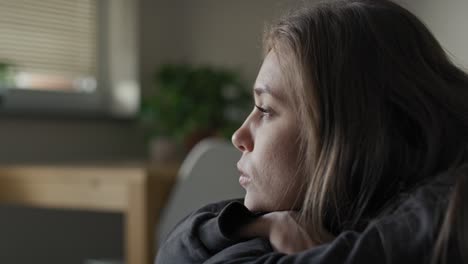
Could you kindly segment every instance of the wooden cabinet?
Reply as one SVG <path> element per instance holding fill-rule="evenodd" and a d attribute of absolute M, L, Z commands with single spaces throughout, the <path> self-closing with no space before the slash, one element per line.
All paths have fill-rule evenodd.
<path fill-rule="evenodd" d="M 125 263 L 132 264 L 148 264 L 153 263 L 156 246 L 154 242 L 156 221 L 173 184 L 178 170 L 178 165 L 171 165 L 155 167 L 140 165 L 67 165 L 55 166 L 47 165 L 21 166 L 10 165 L 8 166 L 0 166 L 0 203 L 18 204 L 36 207 L 76 209 L 106 212 L 118 212 L 124 214 L 125 253 Z"/>

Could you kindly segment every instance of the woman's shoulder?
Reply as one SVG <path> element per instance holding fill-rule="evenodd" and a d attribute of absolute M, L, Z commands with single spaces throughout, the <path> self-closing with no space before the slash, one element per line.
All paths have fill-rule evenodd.
<path fill-rule="evenodd" d="M 391 210 L 387 210 L 384 214 L 380 215 L 371 225 L 377 229 L 385 252 L 394 252 L 386 257 L 397 259 L 403 259 L 418 256 L 425 258 L 429 258 L 436 238 L 439 231 L 452 193 L 458 176 L 450 170 L 440 173 L 428 180 L 423 182 L 411 190 L 404 193 L 400 194 L 398 202 L 392 205 Z"/>
<path fill-rule="evenodd" d="M 408 218 L 415 218 L 421 220 L 420 218 L 425 218 L 430 216 L 431 222 L 436 221 L 435 217 L 441 215 L 445 210 L 456 182 L 456 174 L 451 170 L 447 170 L 436 175 L 419 183 L 415 186 L 408 190 L 400 193 L 383 211 L 376 219 L 374 222 L 383 223 L 398 221 Z"/>
<path fill-rule="evenodd" d="M 200 213 L 207 212 L 219 214 L 225 207 L 231 204 L 236 204 L 238 203 L 243 204 L 243 199 L 241 198 L 237 198 L 239 199 L 228 199 L 211 203 L 208 204 L 201 207 L 193 212 L 194 213 Z"/>
<path fill-rule="evenodd" d="M 242 199 L 230 199 L 206 205 L 194 211 L 181 220 L 168 235 L 162 244 L 158 252 L 156 263 L 200 263 L 207 259 L 215 252 L 219 251 L 218 247 L 229 245 L 233 243 L 224 233 L 220 228 L 223 218 L 229 220 L 233 217 L 225 217 L 233 214 L 230 211 L 236 211 L 243 206 Z"/>
<path fill-rule="evenodd" d="M 441 213 L 438 211 L 444 211 L 456 183 L 458 174 L 455 173 L 454 170 L 447 170 L 421 182 L 411 189 L 400 194 L 397 200 L 393 205 L 393 210 L 389 211 L 389 215 L 396 216 L 410 212 L 416 213 L 420 210 L 425 210 L 432 211 L 435 213 Z"/>

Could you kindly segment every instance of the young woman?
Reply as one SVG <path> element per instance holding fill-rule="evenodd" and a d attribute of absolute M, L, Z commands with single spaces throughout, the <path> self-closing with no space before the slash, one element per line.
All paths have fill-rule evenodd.
<path fill-rule="evenodd" d="M 324 2 L 292 13 L 267 31 L 265 42 L 266 55 L 253 89 L 255 108 L 232 137 L 233 143 L 243 154 L 237 165 L 240 172 L 240 183 L 246 190 L 245 199 L 211 204 L 189 215 L 174 229 L 158 252 L 157 263 L 442 263 L 461 263 L 467 253 L 467 209 L 463 202 L 468 193 L 468 75 L 453 65 L 435 38 L 417 18 L 395 3 L 385 0 L 337 0 Z"/>

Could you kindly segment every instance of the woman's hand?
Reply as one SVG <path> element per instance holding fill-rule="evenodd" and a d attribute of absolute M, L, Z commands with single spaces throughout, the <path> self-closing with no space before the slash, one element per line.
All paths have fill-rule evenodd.
<path fill-rule="evenodd" d="M 296 213 L 289 211 L 279 211 L 266 214 L 260 217 L 240 229 L 240 235 L 242 238 L 261 237 L 269 239 L 270 243 L 274 249 L 282 253 L 289 254 L 297 253 L 308 249 L 317 245 L 310 237 L 304 228 L 296 221 L 295 217 Z"/>

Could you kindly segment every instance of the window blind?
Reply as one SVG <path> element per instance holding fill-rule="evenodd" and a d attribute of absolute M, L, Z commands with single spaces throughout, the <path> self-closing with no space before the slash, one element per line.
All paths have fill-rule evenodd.
<path fill-rule="evenodd" d="M 90 82 L 95 81 L 97 68 L 97 0 L 0 0 L 0 62 L 12 64 L 15 74 L 16 85 L 25 88 L 41 88 L 62 89 L 81 87 L 83 83 L 89 87 Z"/>

